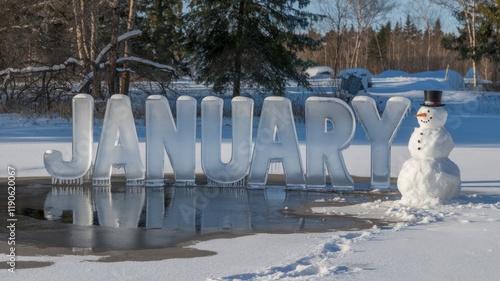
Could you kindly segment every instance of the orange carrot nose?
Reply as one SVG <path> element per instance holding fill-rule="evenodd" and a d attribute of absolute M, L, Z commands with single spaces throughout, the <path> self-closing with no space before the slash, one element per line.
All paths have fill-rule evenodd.
<path fill-rule="evenodd" d="M 425 113 L 418 113 L 420 114 L 415 114 L 414 117 L 425 117 L 428 115 Z"/>

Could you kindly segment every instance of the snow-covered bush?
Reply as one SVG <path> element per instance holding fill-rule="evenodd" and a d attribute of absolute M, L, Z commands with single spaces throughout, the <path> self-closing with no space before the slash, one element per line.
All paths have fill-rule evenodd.
<path fill-rule="evenodd" d="M 371 74 L 368 70 L 361 68 L 354 68 L 350 69 L 346 69 L 339 72 L 338 77 L 342 79 L 341 86 L 342 89 L 347 91 L 350 95 L 355 96 L 359 91 L 363 90 L 367 90 L 372 84 L 372 79 Z"/>
<path fill-rule="evenodd" d="M 325 66 L 314 66 L 306 69 L 305 72 L 309 77 L 314 79 L 317 78 L 329 78 L 333 76 L 334 71 L 331 67 Z"/>
<path fill-rule="evenodd" d="M 340 78 L 348 80 L 349 79 L 353 76 L 360 78 L 363 88 L 363 89 L 367 89 L 371 87 L 372 83 L 372 76 L 370 72 L 366 69 L 362 68 L 353 68 L 349 69 L 346 69 L 339 72 L 337 76 Z"/>

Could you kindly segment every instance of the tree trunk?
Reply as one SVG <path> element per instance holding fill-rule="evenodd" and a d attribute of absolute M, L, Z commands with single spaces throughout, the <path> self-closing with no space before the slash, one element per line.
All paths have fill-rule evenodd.
<path fill-rule="evenodd" d="M 112 26 L 111 33 L 111 48 L 108 54 L 109 56 L 109 60 L 110 64 L 108 74 L 109 72 L 109 94 L 110 96 L 118 93 L 116 85 L 117 71 L 117 41 L 118 37 L 119 17 L 119 5 L 118 0 L 113 0 L 109 3 L 112 10 Z"/>
<path fill-rule="evenodd" d="M 242 67 L 243 39 L 244 12 L 245 10 L 245 0 L 240 0 L 239 7 L 238 19 L 237 34 L 237 39 L 238 41 L 236 45 L 235 56 L 234 66 L 235 76 L 233 84 L 233 97 L 240 96 L 241 94 Z"/>
<path fill-rule="evenodd" d="M 130 78 L 130 72 L 127 70 L 129 66 L 128 62 L 123 64 L 123 68 L 125 71 L 121 74 L 120 81 L 120 93 L 126 95 L 128 95 L 129 90 Z M 127 32 L 128 32 L 132 31 L 133 27 L 134 20 L 135 14 L 135 0 L 129 0 L 129 11 L 127 21 Z M 124 57 L 129 57 L 132 51 L 131 45 L 128 39 L 124 41 Z"/>

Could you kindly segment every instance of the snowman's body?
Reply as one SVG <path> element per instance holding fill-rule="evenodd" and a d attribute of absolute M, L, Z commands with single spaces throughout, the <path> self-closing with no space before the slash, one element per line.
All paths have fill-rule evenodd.
<path fill-rule="evenodd" d="M 454 146 L 454 143 L 451 136 L 444 126 L 447 116 L 447 112 L 441 107 L 431 107 L 423 106 L 419 111 L 416 116 L 421 127 L 415 129 L 410 138 L 408 147 L 410 152 L 411 158 L 404 163 L 400 172 L 397 183 L 398 188 L 402 195 L 402 203 L 410 205 L 433 204 L 441 202 L 443 200 L 457 196 L 460 191 L 460 171 L 457 165 L 451 161 L 448 157 Z"/>

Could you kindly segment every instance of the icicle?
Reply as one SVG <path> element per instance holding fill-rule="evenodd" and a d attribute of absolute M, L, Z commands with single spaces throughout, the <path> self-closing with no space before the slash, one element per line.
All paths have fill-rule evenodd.
<path fill-rule="evenodd" d="M 173 185 L 173 186 L 178 187 L 195 187 L 197 186 L 195 182 L 193 181 L 176 181 Z"/>
<path fill-rule="evenodd" d="M 62 178 L 52 177 L 51 180 L 52 185 L 83 185 L 84 181 L 84 177 L 76 178 Z"/>
<path fill-rule="evenodd" d="M 165 184 L 164 180 L 162 179 L 158 179 L 154 180 L 154 179 L 152 180 L 146 180 L 145 183 L 146 186 L 157 187 L 164 186 Z"/>
<path fill-rule="evenodd" d="M 132 180 L 127 179 L 126 182 L 126 186 L 140 186 L 144 185 L 144 180 L 142 179 L 130 179 Z"/>
<path fill-rule="evenodd" d="M 107 186 L 111 185 L 110 180 L 108 179 L 93 179 L 92 181 L 92 185 L 95 186 Z"/>
<path fill-rule="evenodd" d="M 206 187 L 245 187 L 246 185 L 246 179 L 244 178 L 240 180 L 235 182 L 223 183 L 211 180 L 212 179 L 208 179 L 208 183 L 207 183 Z"/>

